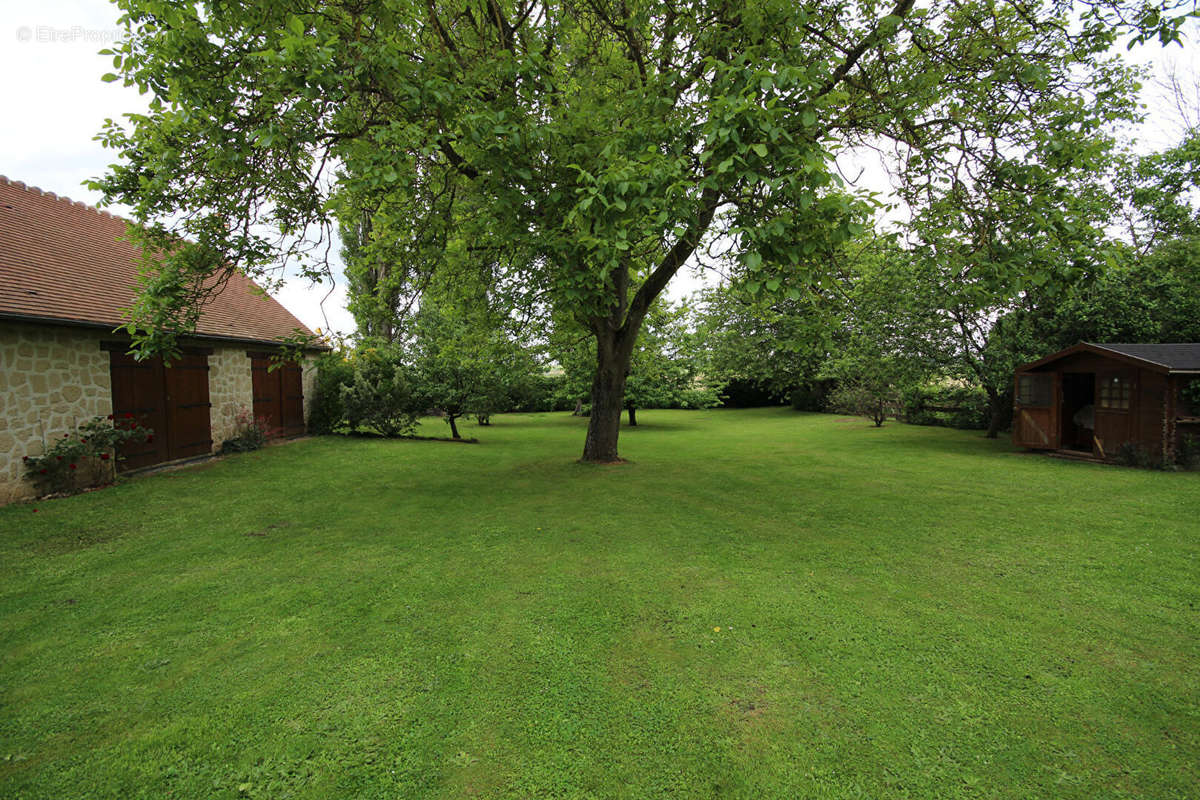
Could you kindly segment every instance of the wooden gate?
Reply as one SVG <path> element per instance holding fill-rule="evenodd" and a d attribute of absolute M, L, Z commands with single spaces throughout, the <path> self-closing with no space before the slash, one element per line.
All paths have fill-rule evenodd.
<path fill-rule="evenodd" d="M 152 432 L 148 439 L 129 442 L 122 450 L 121 469 L 130 469 L 176 459 L 202 455 L 212 450 L 207 356 L 198 354 L 184 355 L 168 366 L 158 357 L 139 362 L 119 349 L 110 351 L 110 369 L 114 417 L 119 421 L 130 417 Z"/>
<path fill-rule="evenodd" d="M 1035 449 L 1058 449 L 1060 445 L 1061 426 L 1059 422 L 1059 376 L 1057 372 L 1017 374 L 1015 381 L 1013 438 L 1014 445 Z"/>
<path fill-rule="evenodd" d="M 270 436 L 293 436 L 303 434 L 305 430 L 303 408 L 302 367 L 294 362 L 287 362 L 271 370 L 274 363 L 268 354 L 251 354 L 252 371 L 253 411 L 256 419 L 265 419 Z"/>

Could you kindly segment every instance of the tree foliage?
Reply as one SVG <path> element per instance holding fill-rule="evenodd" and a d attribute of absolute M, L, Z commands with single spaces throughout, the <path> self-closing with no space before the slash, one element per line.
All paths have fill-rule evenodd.
<path fill-rule="evenodd" d="M 628 414 L 630 425 L 636 425 L 636 410 L 651 408 L 706 408 L 719 405 L 722 380 L 704 373 L 706 367 L 700 335 L 691 328 L 696 313 L 688 303 L 658 303 L 650 312 L 631 357 L 624 398 L 624 408 Z M 584 401 L 588 398 L 596 360 L 595 340 L 570 327 L 560 329 L 551 339 L 551 351 L 564 374 L 563 390 L 569 397 Z"/>
<path fill-rule="evenodd" d="M 134 241 L 163 262 L 150 261 L 130 325 L 144 349 L 171 348 L 177 332 L 194 328 L 203 299 L 230 269 L 258 276 L 291 258 L 309 275 L 322 276 L 335 219 L 357 227 L 363 261 L 389 268 L 440 269 L 444 254 L 471 248 L 489 255 L 469 263 L 504 291 L 536 296 L 595 337 L 597 356 L 585 460 L 615 460 L 626 373 L 646 315 L 671 278 L 703 246 L 723 241 L 748 290 L 779 291 L 790 275 L 820 282 L 808 256 L 858 235 L 861 198 L 841 191 L 833 160 L 849 146 L 892 142 L 923 163 L 950 165 L 982 129 L 992 138 L 1057 123 L 1020 110 L 1040 95 L 1092 97 L 1093 76 L 1106 74 L 1105 51 L 1126 33 L 1169 40 L 1178 33 L 1178 3 L 966 0 L 918 7 L 913 0 L 852 0 L 834 5 L 788 0 L 452 0 L 435 4 L 401 0 L 272 0 L 164 3 L 159 0 L 120 0 L 127 35 L 112 50 L 118 77 L 152 95 L 149 112 L 106 127 L 101 137 L 121 158 L 96 186 L 135 211 Z"/>

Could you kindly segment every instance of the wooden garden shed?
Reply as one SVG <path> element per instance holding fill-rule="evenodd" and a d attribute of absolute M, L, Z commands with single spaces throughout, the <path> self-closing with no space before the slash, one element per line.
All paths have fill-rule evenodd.
<path fill-rule="evenodd" d="M 1184 435 L 1200 436 L 1200 408 L 1192 408 L 1183 394 L 1184 387 L 1200 377 L 1200 343 L 1148 344 L 1079 344 L 1017 368 L 1015 375 L 1013 442 L 1027 448 L 1088 454 L 1101 459 L 1112 459 L 1122 447 L 1132 446 L 1165 463 L 1172 463 Z"/>

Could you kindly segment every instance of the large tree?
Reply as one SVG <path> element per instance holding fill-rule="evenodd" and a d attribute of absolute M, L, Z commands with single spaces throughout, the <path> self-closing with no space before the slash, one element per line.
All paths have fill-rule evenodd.
<path fill-rule="evenodd" d="M 147 251 L 167 254 L 148 274 L 130 323 L 144 349 L 170 348 L 175 332 L 193 327 L 204 299 L 233 268 L 257 275 L 293 257 L 309 275 L 323 276 L 334 218 L 354 215 L 367 260 L 407 269 L 401 259 L 448 234 L 452 252 L 482 252 L 480 276 L 537 297 L 588 330 L 597 343 L 591 414 L 583 459 L 614 461 L 626 378 L 639 331 L 657 297 L 700 247 L 721 244 L 748 284 L 773 290 L 816 249 L 855 235 L 854 202 L 838 189 L 834 158 L 849 146 L 898 140 L 936 162 L 975 125 L 1028 125 L 1029 120 L 994 113 L 1036 93 L 1084 92 L 1122 31 L 1173 38 L 1179 18 L 1167 9 L 1124 0 L 958 0 L 917 6 L 914 0 L 825 2 L 814 0 L 274 0 L 190 2 L 120 0 L 128 33 L 113 51 L 119 77 L 153 95 L 148 113 L 107 127 L 102 137 L 122 158 L 98 184 L 109 201 L 129 204 L 140 227 L 131 235 Z"/>
<path fill-rule="evenodd" d="M 720 389 L 725 381 L 705 373 L 699 334 L 691 327 L 695 313 L 686 301 L 677 304 L 660 302 L 649 311 L 630 359 L 623 401 L 630 426 L 637 426 L 637 410 L 652 408 L 691 408 L 712 407 L 720 404 Z M 588 397 L 596 361 L 595 340 L 578 329 L 560 324 L 549 338 L 551 355 L 563 372 L 563 389 L 569 397 L 580 401 L 576 408 Z"/>

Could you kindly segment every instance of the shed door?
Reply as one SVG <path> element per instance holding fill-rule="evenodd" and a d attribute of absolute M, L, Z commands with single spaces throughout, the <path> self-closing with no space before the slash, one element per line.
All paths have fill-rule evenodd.
<path fill-rule="evenodd" d="M 302 366 L 294 362 L 287 362 L 271 370 L 274 363 L 270 358 L 252 358 L 252 373 L 255 419 L 267 419 L 267 428 L 271 436 L 291 436 L 303 434 L 305 430 L 303 410 Z"/>
<path fill-rule="evenodd" d="M 1058 422 L 1059 390 L 1059 374 L 1052 373 L 1019 373 L 1015 379 L 1013 439 L 1015 445 L 1035 449 L 1058 449 L 1060 445 L 1060 434 Z"/>
<path fill-rule="evenodd" d="M 122 469 L 136 468 L 175 459 L 203 455 L 212 451 L 207 357 L 202 355 L 184 355 L 167 367 L 159 357 L 139 362 L 129 355 L 114 351 L 109 354 L 114 417 L 120 420 L 130 416 L 153 433 L 150 441 L 136 440 L 128 443 L 122 450 Z"/>

